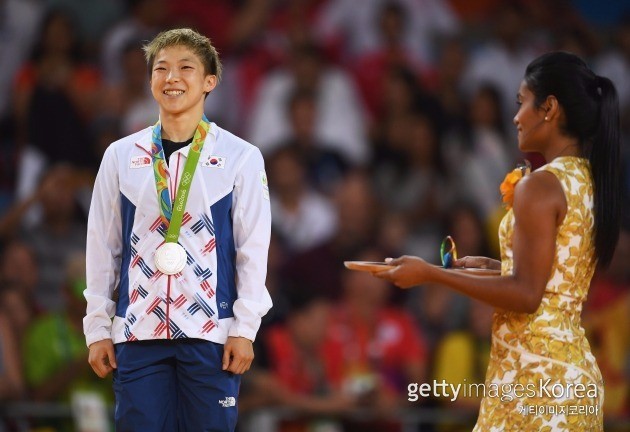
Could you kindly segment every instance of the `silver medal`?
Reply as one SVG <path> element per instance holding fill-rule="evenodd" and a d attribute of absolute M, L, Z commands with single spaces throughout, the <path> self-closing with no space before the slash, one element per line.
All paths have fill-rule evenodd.
<path fill-rule="evenodd" d="M 185 267 L 187 259 L 187 255 L 185 249 L 177 243 L 168 242 L 161 245 L 155 252 L 155 263 L 158 270 L 164 274 L 169 275 L 173 275 L 181 272 Z"/>

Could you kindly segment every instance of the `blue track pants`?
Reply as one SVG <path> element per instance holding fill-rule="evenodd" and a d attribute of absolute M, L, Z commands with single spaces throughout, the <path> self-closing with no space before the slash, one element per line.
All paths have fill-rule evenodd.
<path fill-rule="evenodd" d="M 115 414 L 116 432 L 234 432 L 237 419 L 237 408 L 236 404 L 241 377 L 221 370 L 223 351 L 223 345 L 197 339 L 138 341 L 116 344 L 115 350 L 118 369 L 114 370 Z"/>

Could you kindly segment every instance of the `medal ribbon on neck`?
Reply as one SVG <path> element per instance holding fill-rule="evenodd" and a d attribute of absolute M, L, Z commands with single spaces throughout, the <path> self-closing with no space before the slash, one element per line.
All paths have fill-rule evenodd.
<path fill-rule="evenodd" d="M 152 131 L 152 152 L 153 166 L 161 218 L 164 224 L 168 226 L 166 237 L 166 242 L 177 242 L 190 187 L 206 137 L 210 128 L 210 123 L 204 114 L 195 131 L 188 155 L 177 191 L 174 205 L 172 205 L 168 189 L 167 176 L 167 171 L 161 136 L 161 122 L 157 122 Z"/>

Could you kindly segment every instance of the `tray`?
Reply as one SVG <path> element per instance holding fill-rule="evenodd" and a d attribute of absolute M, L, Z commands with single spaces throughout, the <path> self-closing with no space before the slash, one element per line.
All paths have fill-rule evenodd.
<path fill-rule="evenodd" d="M 351 270 L 369 272 L 377 272 L 392 269 L 396 266 L 389 265 L 383 262 L 361 261 L 344 261 L 345 267 Z"/>

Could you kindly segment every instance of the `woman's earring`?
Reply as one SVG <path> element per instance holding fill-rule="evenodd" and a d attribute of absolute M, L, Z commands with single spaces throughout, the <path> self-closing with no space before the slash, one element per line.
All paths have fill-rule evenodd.
<path fill-rule="evenodd" d="M 545 116 L 544 119 L 545 121 L 549 121 L 549 120 L 548 116 Z"/>

